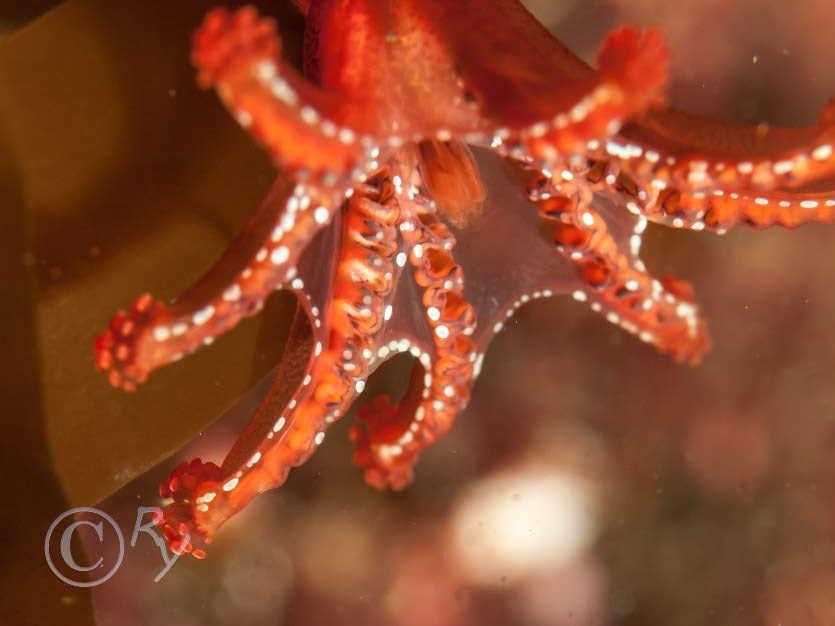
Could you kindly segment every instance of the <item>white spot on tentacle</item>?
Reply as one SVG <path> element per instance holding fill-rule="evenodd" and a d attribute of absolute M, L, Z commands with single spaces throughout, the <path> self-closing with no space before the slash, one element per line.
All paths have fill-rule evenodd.
<path fill-rule="evenodd" d="M 270 255 L 270 259 L 273 264 L 278 265 L 285 263 L 289 257 L 289 250 L 286 246 L 282 245 L 272 250 Z"/>

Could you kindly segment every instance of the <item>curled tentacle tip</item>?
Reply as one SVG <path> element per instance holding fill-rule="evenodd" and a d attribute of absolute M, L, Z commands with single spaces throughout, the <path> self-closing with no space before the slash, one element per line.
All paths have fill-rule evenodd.
<path fill-rule="evenodd" d="M 658 98 L 666 85 L 669 71 L 670 52 L 660 31 L 649 29 L 642 32 L 633 26 L 627 25 L 613 32 L 608 36 L 602 49 L 598 56 L 598 67 L 602 73 L 614 76 L 631 92 L 641 92 L 649 101 Z"/>
<path fill-rule="evenodd" d="M 198 558 L 205 558 L 205 551 L 200 547 L 211 542 L 211 537 L 201 529 L 195 518 L 193 506 L 196 492 L 207 483 L 218 480 L 221 475 L 221 468 L 213 462 L 204 462 L 195 457 L 191 462 L 183 461 L 173 469 L 169 479 L 160 484 L 160 496 L 165 499 L 172 498 L 173 502 L 164 507 L 162 516 L 155 522 L 163 527 L 163 534 L 172 552 L 179 554 L 189 553 Z"/>
<path fill-rule="evenodd" d="M 375 465 L 365 468 L 364 475 L 365 482 L 369 485 L 381 491 L 389 489 L 396 491 L 401 491 L 411 484 L 413 480 L 413 472 L 410 463 L 402 467 L 387 467 L 380 465 Z"/>
<path fill-rule="evenodd" d="M 141 341 L 144 331 L 165 315 L 166 306 L 152 297 L 150 293 L 145 293 L 134 302 L 129 311 L 119 311 L 111 320 L 108 330 L 96 337 L 94 344 L 95 364 L 98 371 L 106 373 L 112 386 L 134 392 L 137 384 L 143 383 L 147 378 L 149 371 L 137 362 L 137 345 Z"/>
<path fill-rule="evenodd" d="M 244 7 L 232 13 L 221 7 L 209 12 L 194 36 L 193 43 L 192 62 L 199 69 L 198 82 L 203 88 L 213 86 L 228 69 L 231 63 L 251 55 L 278 58 L 281 50 L 280 43 L 276 36 L 276 28 L 274 20 L 267 18 L 260 18 L 254 7 Z"/>

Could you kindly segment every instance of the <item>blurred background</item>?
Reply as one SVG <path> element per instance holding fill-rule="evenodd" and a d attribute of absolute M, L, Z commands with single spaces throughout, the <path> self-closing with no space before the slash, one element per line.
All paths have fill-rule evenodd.
<path fill-rule="evenodd" d="M 228 415 L 198 443 L 219 461 L 235 436 L 234 420 L 246 417 L 247 392 L 277 364 L 294 303 L 277 293 L 264 312 L 196 355 L 154 374 L 135 395 L 114 390 L 94 371 L 92 342 L 114 313 L 144 291 L 173 298 L 216 258 L 264 195 L 274 175 L 266 159 L 210 94 L 197 90 L 188 58 L 190 34 L 213 2 L 70 0 L 45 13 L 0 1 L 0 227 L 4 278 L 2 464 L 5 492 L 0 510 L 0 622 L 20 624 L 213 624 L 572 625 L 835 624 L 835 462 L 830 452 L 835 439 L 835 296 L 831 287 L 833 226 L 754 232 L 740 228 L 722 237 L 649 227 L 644 247 L 649 269 L 692 281 L 715 345 L 697 368 L 676 365 L 567 297 L 523 307 L 491 345 L 470 403 L 450 435 L 422 456 L 413 486 L 401 493 L 378 493 L 350 463 L 349 416 L 335 425 L 312 460 L 222 528 L 204 561 L 180 561 L 156 584 L 161 554 L 145 535 L 129 548 L 118 574 L 92 592 L 62 583 L 45 564 L 43 539 L 51 522 L 71 506 L 98 506 L 116 517 L 128 543 L 137 506 L 154 506 L 155 485 L 171 469 L 171 456 L 229 408 Z M 528 6 L 571 48 L 591 63 L 605 33 L 625 22 L 661 27 L 673 50 L 671 102 L 688 111 L 753 124 L 811 125 L 835 89 L 834 4 L 830 1 L 529 1 Z M 302 18 L 277 0 L 257 4 L 279 19 L 288 58 L 298 58 Z M 363 399 L 404 389 L 409 363 L 399 359 L 374 376 Z"/>

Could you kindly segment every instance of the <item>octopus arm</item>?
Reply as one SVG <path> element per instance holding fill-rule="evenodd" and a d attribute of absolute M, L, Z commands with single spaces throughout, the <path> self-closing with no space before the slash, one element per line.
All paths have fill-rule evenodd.
<path fill-rule="evenodd" d="M 340 190 L 349 188 L 353 175 L 362 173 L 368 159 L 359 137 L 353 129 L 334 122 L 340 103 L 340 95 L 317 88 L 279 58 L 282 43 L 277 36 L 273 19 L 259 18 L 254 8 L 246 7 L 231 13 L 222 7 L 211 11 L 195 35 L 192 59 L 199 71 L 198 82 L 202 87 L 213 87 L 238 122 L 258 139 L 270 154 L 276 166 L 306 172 L 311 176 L 327 175 Z"/>
<path fill-rule="evenodd" d="M 757 227 L 780 225 L 791 228 L 810 222 L 827 222 L 835 219 L 835 103 L 834 99 L 825 108 L 815 126 L 806 128 L 783 128 L 764 125 L 751 126 L 711 120 L 673 110 L 648 112 L 629 122 L 601 151 L 602 158 L 609 159 L 611 173 L 618 177 L 618 191 L 633 189 L 635 199 L 650 219 L 679 227 L 706 228 L 722 232 L 741 222 Z"/>
<path fill-rule="evenodd" d="M 456 59 L 461 77 L 480 101 L 484 117 L 512 127 L 529 126 L 568 111 L 591 94 L 592 99 L 583 102 L 588 111 L 574 110 L 576 117 L 584 117 L 591 123 L 594 107 L 618 109 L 631 112 L 658 98 L 665 84 L 669 54 L 659 34 L 653 30 L 642 35 L 633 28 L 624 28 L 609 36 L 598 57 L 598 71 L 593 70 L 556 39 L 516 0 L 503 0 L 487 3 L 477 0 L 449 3 L 435 0 L 420 3 L 422 11 L 448 49 L 449 56 Z M 482 53 L 486 46 L 492 52 L 488 55 Z M 620 116 L 610 114 L 607 119 L 614 119 Z"/>
<path fill-rule="evenodd" d="M 599 145 L 599 140 L 611 136 L 625 120 L 663 102 L 669 54 L 659 33 L 652 31 L 641 33 L 633 27 L 627 26 L 608 35 L 598 56 L 598 71 L 581 71 L 579 59 L 569 60 L 559 41 L 552 39 L 543 61 L 537 66 L 542 73 L 537 75 L 511 74 L 504 80 L 481 86 L 487 119 L 496 119 L 511 132 L 495 132 L 509 147 L 505 153 L 514 157 L 524 154 L 535 157 L 552 166 L 573 162 L 575 156 L 588 154 L 589 145 Z M 470 77 L 475 91 L 488 74 L 475 62 Z M 503 82 L 509 82 L 508 91 L 498 92 L 498 86 Z M 529 50 L 530 57 L 540 54 L 540 50 Z M 514 93 L 513 102 L 508 102 L 508 93 Z"/>
<path fill-rule="evenodd" d="M 413 478 L 412 468 L 420 451 L 448 432 L 458 415 L 468 404 L 475 363 L 478 355 L 473 335 L 477 321 L 474 309 L 464 296 L 464 273 L 451 252 L 456 239 L 432 210 L 413 222 L 416 228 L 404 230 L 403 234 L 409 248 L 414 280 L 422 292 L 419 297 L 423 311 L 423 327 L 429 330 L 428 350 L 415 349 L 417 360 L 406 397 L 399 407 L 378 399 L 359 414 L 361 424 L 353 429 L 351 435 L 356 447 L 355 460 L 365 471 L 366 482 L 380 489 L 388 488 L 403 489 Z"/>
<path fill-rule="evenodd" d="M 309 195 L 282 175 L 277 180 L 265 201 L 230 247 L 212 267 L 170 307 L 147 293 L 139 297 L 128 311 L 120 311 L 112 318 L 108 330 L 97 338 L 95 344 L 97 369 L 107 372 L 111 385 L 131 390 L 144 381 L 153 370 L 192 352 L 233 327 L 244 317 L 258 313 L 270 292 L 293 281 L 299 256 L 322 225 L 323 220 L 312 207 Z"/>
<path fill-rule="evenodd" d="M 363 390 L 385 321 L 383 312 L 391 303 L 400 272 L 394 259 L 399 243 L 396 226 L 399 210 L 390 182 L 383 173 L 377 178 L 362 185 L 343 210 L 343 218 L 330 223 L 323 239 L 306 250 L 291 286 L 299 295 L 300 305 L 275 382 L 244 431 L 220 466 L 197 459 L 177 467 L 161 488 L 161 494 L 174 500 L 165 507 L 162 522 L 171 549 L 203 556 L 203 549 L 219 527 L 260 493 L 283 484 L 291 468 L 304 463 L 323 440 L 326 427 L 342 416 Z M 326 255 L 334 255 L 334 269 Z"/>
<path fill-rule="evenodd" d="M 603 314 L 609 322 L 616 324 L 664 353 L 669 353 L 676 361 L 697 364 L 710 345 L 705 323 L 694 300 L 692 289 L 688 283 L 669 277 L 653 277 L 639 257 L 642 236 L 648 220 L 640 214 L 625 222 L 622 218 L 622 201 L 602 184 L 579 185 L 570 181 L 561 183 L 557 188 L 548 189 L 548 181 L 535 181 L 530 188 L 539 200 L 540 215 L 552 228 L 554 242 L 560 252 L 573 263 L 586 286 L 571 293 L 575 300 L 588 303 L 592 310 Z"/>

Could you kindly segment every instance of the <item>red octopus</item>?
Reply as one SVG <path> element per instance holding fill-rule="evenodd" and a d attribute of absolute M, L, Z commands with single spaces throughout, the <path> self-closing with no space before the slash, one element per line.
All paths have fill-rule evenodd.
<path fill-rule="evenodd" d="M 743 126 L 708 120 L 663 107 L 668 53 L 658 32 L 625 27 L 608 36 L 593 70 L 558 41 L 516 0 L 295 0 L 307 17 L 303 76 L 283 61 L 273 22 L 250 9 L 211 11 L 195 36 L 193 57 L 202 87 L 214 87 L 232 114 L 268 151 L 280 173 L 267 198 L 221 259 L 170 307 L 145 293 L 128 312 L 119 312 L 96 342 L 97 364 L 114 386 L 133 391 L 153 370 L 197 349 L 259 310 L 273 289 L 290 289 L 298 295 L 298 312 L 273 386 L 221 466 L 197 459 L 179 464 L 163 487 L 165 534 L 172 550 L 201 556 L 218 527 L 262 492 L 282 485 L 290 468 L 304 462 L 364 389 L 367 377 L 388 357 L 407 351 L 416 358 L 409 390 L 398 405 L 381 396 L 359 410 L 360 424 L 352 429 L 356 461 L 374 487 L 406 487 L 419 452 L 447 432 L 466 404 L 488 342 L 518 307 L 531 300 L 566 292 L 676 360 L 696 363 L 710 342 L 688 284 L 651 275 L 638 255 L 647 222 L 722 233 L 739 221 L 760 227 L 835 220 L 835 105 L 831 101 L 815 127 L 800 129 Z"/>

